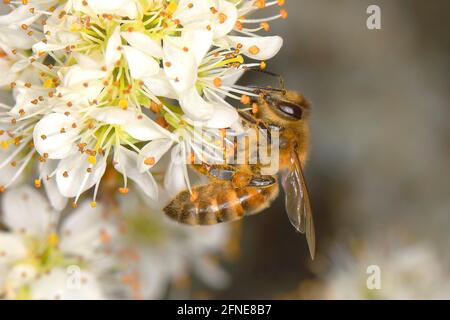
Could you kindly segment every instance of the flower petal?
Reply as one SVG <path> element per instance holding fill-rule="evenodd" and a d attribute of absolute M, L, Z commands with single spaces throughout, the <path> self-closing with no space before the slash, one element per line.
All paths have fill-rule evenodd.
<path fill-rule="evenodd" d="M 32 5 L 20 5 L 9 13 L 5 15 L 0 15 L 0 27 L 8 27 L 12 28 L 14 27 L 19 28 L 23 24 L 29 25 L 39 18 L 40 14 L 35 14 Z"/>
<path fill-rule="evenodd" d="M 68 200 L 67 198 L 62 196 L 59 191 L 57 187 L 56 181 L 54 177 L 49 177 L 56 169 L 59 161 L 46 159 L 48 160 L 41 164 L 40 169 L 40 173 L 43 178 L 43 182 L 47 197 L 49 199 L 50 203 L 55 210 L 61 211 L 66 207 Z"/>
<path fill-rule="evenodd" d="M 146 88 L 150 91 L 150 93 L 158 97 L 165 97 L 171 99 L 177 99 L 178 96 L 164 73 L 164 71 L 160 69 L 159 73 L 150 77 L 146 77 L 142 79 Z"/>
<path fill-rule="evenodd" d="M 25 258 L 27 254 L 27 249 L 26 245 L 23 240 L 23 238 L 17 235 L 12 233 L 4 232 L 0 231 L 0 266 L 5 264 L 5 263 L 17 261 Z"/>
<path fill-rule="evenodd" d="M 121 35 L 128 43 L 131 46 L 143 52 L 152 57 L 162 58 L 163 54 L 162 46 L 144 33 L 142 32 L 138 32 L 132 31 L 134 32 L 122 32 Z"/>
<path fill-rule="evenodd" d="M 140 173 L 137 167 L 138 157 L 136 153 L 129 150 L 123 147 L 115 148 L 114 157 L 114 165 L 115 169 L 123 175 L 133 180 L 142 190 L 145 194 L 153 199 L 157 199 L 158 195 L 158 188 L 156 182 L 153 177 L 150 173 L 146 172 Z"/>
<path fill-rule="evenodd" d="M 257 37 L 246 37 L 230 36 L 228 37 L 231 47 L 239 47 L 239 45 L 242 45 L 241 52 L 247 56 L 253 59 L 260 60 L 266 60 L 270 59 L 276 55 L 280 50 L 283 44 L 283 40 L 280 36 Z"/>
<path fill-rule="evenodd" d="M 205 27 L 210 24 L 211 14 L 210 8 L 214 6 L 210 0 L 180 0 L 178 4 L 177 9 L 173 15 L 174 19 L 179 20 L 182 25 L 186 28 L 195 29 L 201 29 Z"/>
<path fill-rule="evenodd" d="M 205 56 L 209 50 L 212 44 L 213 35 L 211 31 L 206 30 L 199 30 L 195 29 L 193 30 L 183 31 L 182 38 L 183 48 L 188 48 L 189 51 L 194 54 L 197 65 L 198 66 L 200 65 Z"/>
<path fill-rule="evenodd" d="M 72 268 L 65 269 L 61 268 L 52 269 L 49 273 L 45 273 L 37 280 L 33 282 L 30 287 L 30 293 L 32 298 L 38 300 L 96 300 L 105 299 L 95 276 L 80 269 L 76 266 L 72 266 Z"/>
<path fill-rule="evenodd" d="M 131 110 L 127 109 L 126 110 L 116 107 L 105 107 L 94 110 L 90 115 L 98 121 L 114 125 L 121 125 L 122 127 L 129 135 L 138 140 L 145 141 L 161 138 L 166 138 L 171 135 L 170 132 L 160 126 L 145 115 L 138 115 Z"/>
<path fill-rule="evenodd" d="M 214 37 L 217 38 L 223 37 L 232 31 L 235 26 L 238 16 L 238 12 L 235 4 L 224 0 L 220 0 L 217 5 L 218 15 L 217 19 L 220 20 L 215 23 L 214 28 Z"/>
<path fill-rule="evenodd" d="M 93 186 L 98 182 L 99 182 L 106 169 L 106 159 L 97 156 L 96 163 L 94 166 L 88 162 L 88 155 L 77 153 L 62 160 L 61 160 L 56 171 L 56 182 L 59 190 L 62 195 L 69 198 L 76 197 Z M 90 167 L 91 172 L 87 172 Z"/>
<path fill-rule="evenodd" d="M 92 208 L 88 202 L 83 202 L 80 206 L 69 215 L 63 222 L 61 226 L 61 234 L 60 249 L 63 251 L 85 259 L 93 259 L 100 250 L 105 247 L 107 239 L 105 237 L 110 238 L 114 235 L 115 230 L 103 216 L 103 207 L 99 204 L 96 208 Z"/>
<path fill-rule="evenodd" d="M 107 45 L 105 55 L 105 62 L 106 68 L 110 71 L 115 68 L 114 67 L 115 63 L 120 60 L 121 56 L 121 52 L 119 49 L 122 43 L 121 40 L 120 31 L 120 27 L 118 26 L 112 34 L 109 39 Z M 100 2 L 104 2 L 106 3 L 110 1 L 98 0 Z"/>
<path fill-rule="evenodd" d="M 128 46 L 123 46 L 124 54 L 127 60 L 132 78 L 136 79 L 140 79 L 154 75 L 158 73 L 160 69 L 159 64 L 155 59 L 147 55 L 141 51 L 132 47 Z"/>
<path fill-rule="evenodd" d="M 51 216 L 54 213 L 51 209 L 45 198 L 35 190 L 28 186 L 24 186 L 19 188 L 10 190 L 5 193 L 2 203 L 3 213 L 3 221 L 6 226 L 15 232 L 24 231 L 28 234 L 36 236 L 43 236 L 48 229 Z"/>
<path fill-rule="evenodd" d="M 214 109 L 213 105 L 207 102 L 202 98 L 194 87 L 182 93 L 181 92 L 179 99 L 180 105 L 183 110 L 188 117 L 193 120 L 205 121 L 209 119 L 213 116 Z"/>
<path fill-rule="evenodd" d="M 156 139 L 147 144 L 141 151 L 138 158 L 138 168 L 141 173 L 147 171 L 153 167 L 154 165 L 158 163 L 161 158 L 172 146 L 174 142 L 170 139 Z M 153 159 L 152 164 L 145 163 L 149 159 Z"/>
<path fill-rule="evenodd" d="M 46 116 L 37 123 L 34 129 L 33 136 L 35 149 L 42 155 L 47 154 L 49 159 L 61 159 L 66 157 L 74 150 L 73 141 L 80 131 L 77 121 L 73 116 L 57 113 L 53 113 Z"/>
<path fill-rule="evenodd" d="M 80 84 L 89 82 L 93 80 L 103 79 L 107 74 L 105 71 L 90 69 L 83 68 L 78 65 L 74 65 L 68 69 L 64 77 L 63 82 L 63 86 L 66 87 L 74 86 Z"/>
<path fill-rule="evenodd" d="M 234 108 L 224 105 L 218 104 L 214 104 L 214 110 L 213 115 L 211 118 L 204 122 L 204 126 L 208 128 L 213 128 L 217 129 L 224 128 L 228 128 L 232 126 L 239 120 L 239 116 L 237 112 Z"/>
<path fill-rule="evenodd" d="M 164 186 L 166 190 L 170 195 L 174 196 L 180 192 L 187 189 L 187 186 L 185 178 L 185 168 L 186 164 L 182 150 L 181 145 L 178 145 L 172 149 L 171 157 L 171 161 L 166 172 L 164 182 Z"/>
<path fill-rule="evenodd" d="M 169 81 L 177 92 L 183 92 L 194 87 L 197 79 L 197 64 L 195 55 L 192 52 L 183 50 L 181 42 L 178 38 L 171 38 L 165 40 L 163 49 L 164 53 L 164 70 Z"/>

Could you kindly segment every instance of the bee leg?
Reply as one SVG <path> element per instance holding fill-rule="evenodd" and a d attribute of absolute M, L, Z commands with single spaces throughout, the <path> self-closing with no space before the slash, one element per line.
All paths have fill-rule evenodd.
<path fill-rule="evenodd" d="M 259 119 L 256 118 L 249 113 L 247 112 L 239 111 L 239 115 L 246 121 L 251 124 L 257 126 L 260 131 L 259 132 L 264 134 L 267 142 L 271 144 L 271 136 L 270 129 L 264 122 Z"/>

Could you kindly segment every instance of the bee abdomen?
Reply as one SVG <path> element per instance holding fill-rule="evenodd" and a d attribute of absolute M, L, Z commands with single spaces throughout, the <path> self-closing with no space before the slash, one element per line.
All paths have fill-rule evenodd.
<path fill-rule="evenodd" d="M 184 224 L 195 225 L 209 225 L 238 220 L 245 216 L 258 213 L 268 207 L 278 194 L 278 185 L 276 184 L 267 188 L 246 187 L 237 189 L 233 187 L 231 182 L 221 182 L 218 181 L 195 187 L 194 186 L 192 196 L 188 190 L 180 192 L 164 209 L 165 214 L 172 219 Z"/>

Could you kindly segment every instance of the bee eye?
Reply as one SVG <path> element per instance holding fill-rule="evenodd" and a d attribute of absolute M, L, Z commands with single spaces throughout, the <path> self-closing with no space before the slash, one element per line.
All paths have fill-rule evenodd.
<path fill-rule="evenodd" d="M 295 104 L 289 103 L 281 100 L 277 106 L 279 110 L 288 116 L 294 118 L 298 120 L 301 120 L 303 115 L 303 111 L 301 107 Z"/>

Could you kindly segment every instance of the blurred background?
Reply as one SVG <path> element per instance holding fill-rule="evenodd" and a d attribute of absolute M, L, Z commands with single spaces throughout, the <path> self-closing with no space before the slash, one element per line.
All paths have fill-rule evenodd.
<path fill-rule="evenodd" d="M 272 208 L 243 222 L 240 258 L 230 268 L 233 276 L 230 288 L 215 295 L 221 298 L 285 298 L 290 299 L 313 298 L 327 299 L 342 298 L 450 298 L 450 283 L 448 247 L 450 236 L 450 181 L 449 168 L 450 142 L 449 109 L 450 93 L 450 2 L 445 0 L 422 1 L 418 0 L 376 1 L 353 0 L 296 0 L 286 2 L 290 19 L 273 23 L 271 32 L 284 36 L 285 45 L 279 55 L 269 63 L 268 69 L 284 76 L 288 88 L 304 92 L 313 103 L 312 148 L 306 171 L 315 215 L 318 243 L 317 258 L 311 262 L 304 237 L 295 233 L 287 218 L 281 196 Z M 381 7 L 382 30 L 370 30 L 366 27 L 367 7 L 373 3 Z M 372 265 L 379 266 L 381 273 L 381 290 L 367 290 L 367 267 Z M 250 76 L 244 80 L 261 81 L 261 76 Z M 269 78 L 260 83 L 277 82 Z"/>

